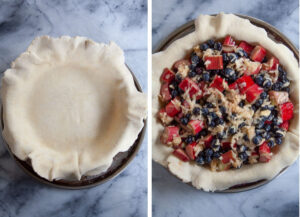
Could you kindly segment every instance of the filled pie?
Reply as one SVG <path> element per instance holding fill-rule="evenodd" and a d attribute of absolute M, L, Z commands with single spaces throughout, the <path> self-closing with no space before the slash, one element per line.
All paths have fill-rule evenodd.
<path fill-rule="evenodd" d="M 196 31 L 176 41 L 164 51 L 153 55 L 153 64 L 154 78 L 153 93 L 154 127 L 153 159 L 165 166 L 173 173 L 186 182 L 191 182 L 195 187 L 213 191 L 225 189 L 237 184 L 242 184 L 258 180 L 271 178 L 286 166 L 294 162 L 298 155 L 298 96 L 297 63 L 291 52 L 281 44 L 277 44 L 268 38 L 264 30 L 253 25 L 247 20 L 231 15 L 221 14 L 215 17 L 209 16 L 200 16 L 196 21 Z M 246 35 L 246 30 L 251 33 Z"/>
<path fill-rule="evenodd" d="M 125 64 L 123 51 L 113 42 L 108 44 L 98 43 L 83 37 L 66 37 L 54 38 L 43 36 L 35 39 L 26 51 L 19 56 L 12 64 L 10 69 L 6 70 L 2 79 L 1 95 L 2 99 L 4 128 L 3 135 L 14 155 L 21 160 L 29 160 L 34 170 L 42 177 L 51 181 L 55 179 L 80 180 L 82 176 L 98 175 L 106 170 L 111 164 L 115 155 L 120 152 L 127 151 L 137 138 L 139 133 L 144 125 L 143 120 L 146 116 L 146 96 L 136 90 L 132 76 Z"/>

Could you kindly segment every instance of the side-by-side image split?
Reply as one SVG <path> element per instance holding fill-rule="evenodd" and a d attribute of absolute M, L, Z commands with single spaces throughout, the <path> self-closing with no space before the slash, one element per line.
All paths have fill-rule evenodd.
<path fill-rule="evenodd" d="M 2 1 L 0 22 L 0 56 L 1 82 L 0 89 L 1 107 L 0 172 L 0 217 L 11 217 L 230 217 L 299 217 L 299 1 L 286 1 L 238 0 L 219 1 L 173 0 L 165 1 L 153 0 L 105 1 L 97 0 L 77 1 L 13 0 Z"/>

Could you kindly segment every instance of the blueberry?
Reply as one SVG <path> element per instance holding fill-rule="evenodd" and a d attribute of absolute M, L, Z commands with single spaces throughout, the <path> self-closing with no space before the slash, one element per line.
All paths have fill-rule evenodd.
<path fill-rule="evenodd" d="M 252 140 L 252 142 L 256 145 L 260 144 L 260 143 L 262 139 L 262 137 L 258 135 L 256 135 Z"/>
<path fill-rule="evenodd" d="M 200 131 L 199 134 L 200 136 L 204 136 L 203 137 L 208 135 L 209 133 L 207 129 L 204 129 Z"/>
<path fill-rule="evenodd" d="M 277 82 L 272 85 L 272 90 L 279 91 L 282 85 L 282 83 L 281 82 Z"/>
<path fill-rule="evenodd" d="M 233 83 L 237 78 L 236 74 L 233 74 L 229 79 L 228 77 L 228 82 L 231 83 Z"/>
<path fill-rule="evenodd" d="M 205 43 L 201 44 L 200 47 L 201 51 L 204 51 L 208 49 L 210 47 Z"/>
<path fill-rule="evenodd" d="M 225 114 L 226 116 L 226 108 L 224 106 L 220 105 L 219 108 L 219 109 L 224 117 Z"/>
<path fill-rule="evenodd" d="M 212 117 L 214 119 L 218 118 L 217 114 L 214 112 L 209 112 L 209 114 L 208 115 Z"/>
<path fill-rule="evenodd" d="M 225 136 L 225 132 L 218 132 L 216 136 L 218 140 L 219 138 L 220 140 L 224 138 Z"/>
<path fill-rule="evenodd" d="M 211 48 L 213 48 L 215 43 L 215 41 L 211 39 L 207 41 L 207 45 Z"/>
<path fill-rule="evenodd" d="M 208 163 L 210 163 L 212 161 L 212 157 L 210 156 L 206 156 L 205 158 L 205 162 Z"/>
<path fill-rule="evenodd" d="M 263 100 L 262 99 L 258 99 L 255 103 L 256 108 L 257 107 L 259 107 L 263 104 Z"/>
<path fill-rule="evenodd" d="M 278 111 L 274 108 L 276 107 L 271 107 L 272 109 L 271 108 L 272 112 L 273 116 L 274 114 L 274 117 L 278 116 Z"/>
<path fill-rule="evenodd" d="M 264 133 L 264 129 L 255 129 L 255 133 L 258 135 L 260 135 Z"/>
<path fill-rule="evenodd" d="M 220 51 L 222 50 L 222 44 L 220 42 L 216 42 L 214 45 L 214 49 Z"/>
<path fill-rule="evenodd" d="M 269 132 L 271 130 L 271 126 L 267 124 L 266 124 L 264 128 L 265 130 L 265 131 Z"/>
<path fill-rule="evenodd" d="M 281 66 L 278 67 L 279 75 L 279 80 L 285 80 L 287 77 L 287 72 L 283 70 Z"/>
<path fill-rule="evenodd" d="M 175 79 L 179 84 L 182 80 L 182 78 L 180 74 L 176 74 Z"/>
<path fill-rule="evenodd" d="M 185 139 L 185 141 L 188 145 L 189 144 L 193 142 L 194 142 L 194 137 L 190 135 Z"/>
<path fill-rule="evenodd" d="M 267 92 L 262 92 L 260 95 L 261 100 L 262 99 L 266 99 L 268 95 Z"/>
<path fill-rule="evenodd" d="M 186 117 L 182 117 L 180 120 L 180 121 L 183 125 L 187 125 L 189 121 L 190 120 Z"/>
<path fill-rule="evenodd" d="M 223 61 L 225 64 L 229 62 L 230 59 L 229 58 L 227 54 L 225 53 L 222 54 Z"/>
<path fill-rule="evenodd" d="M 199 67 L 195 67 L 195 69 L 194 69 L 197 75 L 198 74 L 199 75 L 203 73 L 203 68 Z"/>
<path fill-rule="evenodd" d="M 258 109 L 255 104 L 252 104 L 251 107 L 253 111 L 254 109 L 254 112 Z"/>
<path fill-rule="evenodd" d="M 202 110 L 201 111 L 203 116 L 207 116 L 209 112 L 208 108 L 204 108 L 206 107 L 202 108 Z"/>
<path fill-rule="evenodd" d="M 284 136 L 282 135 L 284 134 L 280 133 L 280 131 L 276 131 L 275 136 L 276 138 L 280 138 Z"/>
<path fill-rule="evenodd" d="M 246 56 L 244 55 L 246 54 L 247 55 L 245 51 L 243 49 L 239 49 L 236 54 L 240 57 Z"/>
<path fill-rule="evenodd" d="M 230 53 L 229 58 L 231 63 L 234 63 L 238 57 L 238 55 L 234 53 Z"/>
<path fill-rule="evenodd" d="M 258 75 L 255 79 L 255 83 L 259 85 L 260 86 L 262 86 L 264 81 L 262 76 L 260 75 Z"/>
<path fill-rule="evenodd" d="M 200 60 L 200 59 L 196 53 L 192 53 L 191 58 L 192 65 L 196 65 L 199 64 Z"/>
<path fill-rule="evenodd" d="M 178 91 L 175 89 L 174 88 L 171 92 L 172 98 L 176 98 L 174 97 L 178 96 Z"/>
<path fill-rule="evenodd" d="M 190 119 L 191 115 L 191 113 L 188 113 L 184 116 L 189 119 Z"/>
<path fill-rule="evenodd" d="M 213 158 L 216 158 L 217 159 L 221 156 L 220 152 L 214 152 L 213 154 Z"/>
<path fill-rule="evenodd" d="M 193 110 L 193 114 L 195 115 L 199 115 L 200 114 L 200 110 L 202 110 L 198 107 L 195 107 Z"/>
<path fill-rule="evenodd" d="M 270 139 L 271 135 L 269 134 L 271 133 L 265 132 L 264 137 L 266 140 Z"/>
<path fill-rule="evenodd" d="M 267 121 L 272 121 L 274 117 L 275 116 L 271 113 L 267 118 Z"/>
<path fill-rule="evenodd" d="M 227 78 L 231 77 L 234 73 L 234 70 L 230 68 L 225 68 L 224 73 Z"/>
<path fill-rule="evenodd" d="M 276 145 L 277 144 L 279 145 L 282 144 L 282 138 L 280 136 L 279 138 L 275 138 Z"/>
<path fill-rule="evenodd" d="M 243 161 L 246 161 L 248 158 L 247 154 L 245 153 L 247 152 L 242 152 L 238 154 L 239 158 Z"/>
<path fill-rule="evenodd" d="M 275 125 L 279 125 L 280 124 L 279 121 L 278 117 L 275 116 L 272 121 L 273 124 Z"/>
<path fill-rule="evenodd" d="M 189 71 L 188 76 L 189 77 L 191 78 L 196 76 L 196 72 L 194 71 Z"/>
<path fill-rule="evenodd" d="M 203 155 L 199 154 L 195 160 L 196 162 L 197 163 L 201 165 L 205 164 L 204 158 Z"/>
<path fill-rule="evenodd" d="M 242 108 L 243 108 L 245 104 L 245 100 L 241 100 L 238 105 Z"/>
<path fill-rule="evenodd" d="M 248 148 L 244 145 L 240 145 L 239 147 L 239 151 L 242 152 L 246 151 Z"/>
<path fill-rule="evenodd" d="M 238 127 L 239 129 L 244 127 L 245 125 L 246 127 L 246 123 L 244 122 L 242 122 L 242 123 L 238 125 Z"/>
<path fill-rule="evenodd" d="M 263 119 L 258 120 L 258 123 L 256 124 L 256 128 L 259 129 L 263 128 L 264 126 L 265 120 Z"/>
<path fill-rule="evenodd" d="M 275 144 L 273 140 L 269 140 L 268 143 L 267 143 L 270 148 L 272 148 L 276 145 Z"/>
<path fill-rule="evenodd" d="M 286 75 L 287 74 L 280 65 L 279 67 L 278 65 L 278 70 L 281 74 L 285 74 Z"/>
<path fill-rule="evenodd" d="M 228 131 L 229 134 L 232 135 L 236 133 L 235 129 L 232 127 L 230 127 Z"/>
<path fill-rule="evenodd" d="M 222 118 L 218 118 L 216 121 L 216 124 L 219 125 L 223 125 L 224 124 L 224 120 Z"/>
<path fill-rule="evenodd" d="M 263 83 L 263 87 L 266 89 L 270 89 L 272 85 L 271 81 L 267 79 L 267 81 L 266 79 Z"/>
<path fill-rule="evenodd" d="M 217 125 L 216 124 L 212 119 L 208 124 L 209 127 L 213 128 Z"/>
<path fill-rule="evenodd" d="M 210 76 L 208 72 L 204 72 L 202 75 L 203 81 L 208 82 L 210 78 Z"/>
<path fill-rule="evenodd" d="M 249 141 L 249 138 L 247 134 L 244 134 L 243 139 L 243 140 L 248 141 Z"/>
<path fill-rule="evenodd" d="M 207 156 L 212 156 L 213 154 L 213 150 L 210 148 L 206 149 L 204 152 L 206 157 Z"/>
<path fill-rule="evenodd" d="M 206 107 L 209 108 L 214 108 L 214 105 L 212 103 L 208 102 L 207 104 L 206 102 Z"/>
<path fill-rule="evenodd" d="M 265 56 L 262 61 L 262 63 L 266 63 L 268 59 L 267 58 L 266 56 Z"/>

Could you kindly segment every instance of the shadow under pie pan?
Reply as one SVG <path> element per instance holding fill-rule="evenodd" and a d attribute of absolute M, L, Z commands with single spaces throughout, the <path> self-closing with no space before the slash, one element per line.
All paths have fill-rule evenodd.
<path fill-rule="evenodd" d="M 82 176 L 81 180 L 73 180 L 75 181 L 63 180 L 64 179 L 50 181 L 39 176 L 33 169 L 29 161 L 23 161 L 17 158 L 12 152 L 6 142 L 5 143 L 10 154 L 16 162 L 22 169 L 26 173 L 38 181 L 45 184 L 55 187 L 66 189 L 80 189 L 92 187 L 102 184 L 105 182 L 110 180 L 120 174 L 129 164 L 134 158 L 138 152 L 143 141 L 145 134 L 147 123 L 144 119 L 144 125 L 141 131 L 139 132 L 138 137 L 129 149 L 125 152 L 119 152 L 115 157 L 114 155 L 113 161 L 110 167 L 104 172 L 98 175 L 92 176 Z M 139 92 L 143 92 L 142 91 L 141 87 L 131 70 L 127 67 L 131 73 L 136 87 Z M 1 105 L 1 128 L 4 129 L 3 116 L 3 110 Z M 1 138 L 5 141 L 3 137 Z"/>
<path fill-rule="evenodd" d="M 266 30 L 268 34 L 268 37 L 275 41 L 283 44 L 289 48 L 293 53 L 295 57 L 299 63 L 299 54 L 297 49 L 289 39 L 281 33 L 281 32 L 271 25 L 259 19 L 248 16 L 237 14 L 235 15 L 248 20 L 253 24 Z M 181 26 L 174 31 L 163 40 L 159 44 L 154 51 L 154 53 L 159 52 L 164 50 L 172 43 L 176 40 L 185 36 L 190 33 L 195 31 L 194 19 L 185 24 Z M 288 167 L 283 168 L 276 176 L 271 179 L 267 180 L 266 179 L 260 180 L 254 182 L 241 184 L 233 186 L 225 190 L 219 191 L 215 191 L 215 193 L 232 193 L 245 191 L 253 189 L 261 186 L 271 181 L 277 177 L 285 171 Z M 216 16 L 216 14 L 212 14 L 212 16 Z M 186 183 L 190 185 L 192 183 Z"/>

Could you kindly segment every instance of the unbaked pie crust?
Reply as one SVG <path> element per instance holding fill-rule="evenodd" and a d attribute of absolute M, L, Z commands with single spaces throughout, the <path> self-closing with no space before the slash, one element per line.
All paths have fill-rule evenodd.
<path fill-rule="evenodd" d="M 55 179 L 79 180 L 84 175 L 95 175 L 106 171 L 111 164 L 115 155 L 120 152 L 127 151 L 134 142 L 144 125 L 143 120 L 146 116 L 146 98 L 145 94 L 138 92 L 134 84 L 133 78 L 125 64 L 123 51 L 113 42 L 108 44 L 98 43 L 83 37 L 66 37 L 54 38 L 43 36 L 35 39 L 24 53 L 23 53 L 11 64 L 11 68 L 5 71 L 2 81 L 1 93 L 3 108 L 3 116 L 4 126 L 3 135 L 11 150 L 15 156 L 22 160 L 30 159 L 33 169 L 42 177 L 51 181 Z"/>

